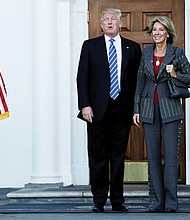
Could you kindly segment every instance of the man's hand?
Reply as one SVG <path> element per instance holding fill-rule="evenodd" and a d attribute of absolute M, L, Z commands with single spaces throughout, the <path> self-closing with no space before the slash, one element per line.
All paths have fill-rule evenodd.
<path fill-rule="evenodd" d="M 90 106 L 88 107 L 84 107 L 82 110 L 82 114 L 84 119 L 89 122 L 92 123 L 92 118 L 94 117 L 93 114 L 92 108 Z"/>

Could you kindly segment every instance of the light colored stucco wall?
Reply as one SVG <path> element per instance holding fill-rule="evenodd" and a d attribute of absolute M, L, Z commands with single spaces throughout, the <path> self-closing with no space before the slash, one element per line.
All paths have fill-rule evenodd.
<path fill-rule="evenodd" d="M 8 93 L 8 100 L 11 117 L 0 122 L 0 187 L 19 186 L 23 186 L 23 184 L 27 182 L 31 174 L 31 162 L 32 142 L 32 138 L 31 134 L 32 130 L 32 83 L 32 33 L 31 26 L 32 22 L 31 5 L 31 1 L 27 0 L 0 0 L 0 64 L 4 78 L 6 82 Z"/>

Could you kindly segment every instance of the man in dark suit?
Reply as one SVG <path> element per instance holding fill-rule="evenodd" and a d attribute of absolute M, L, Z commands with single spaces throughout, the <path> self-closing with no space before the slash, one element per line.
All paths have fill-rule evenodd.
<path fill-rule="evenodd" d="M 94 204 L 92 211 L 97 212 L 103 212 L 107 199 L 110 186 L 110 200 L 113 211 L 128 211 L 124 205 L 123 188 L 124 166 L 124 161 L 128 140 L 128 138 L 132 122 L 133 108 L 137 73 L 141 56 L 141 50 L 139 44 L 123 37 L 118 34 L 121 27 L 121 13 L 119 9 L 107 9 L 102 12 L 100 22 L 104 35 L 96 38 L 84 41 L 81 52 L 78 69 L 77 80 L 79 113 L 78 117 L 87 122 L 88 144 L 88 150 L 90 174 L 90 181 Z M 116 74 L 113 80 L 111 74 Z M 111 85 L 114 80 L 115 86 Z M 114 86 L 114 91 L 111 90 Z"/>

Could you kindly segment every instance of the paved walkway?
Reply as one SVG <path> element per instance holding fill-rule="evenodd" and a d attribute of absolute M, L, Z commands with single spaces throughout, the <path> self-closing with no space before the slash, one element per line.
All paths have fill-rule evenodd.
<path fill-rule="evenodd" d="M 51 214 L 37 214 L 33 213 L 35 214 L 9 214 L 3 215 L 5 214 L 0 214 L 0 220 L 51 220 L 189 220 L 190 218 L 190 214 L 182 213 L 168 214 L 160 213 L 162 214 L 142 213 L 144 214 L 139 213 L 135 213 L 117 214 L 110 214 L 112 213 L 106 214 L 97 214 L 91 213 L 87 214 L 83 213 L 79 214 L 61 214 L 57 213 Z"/>

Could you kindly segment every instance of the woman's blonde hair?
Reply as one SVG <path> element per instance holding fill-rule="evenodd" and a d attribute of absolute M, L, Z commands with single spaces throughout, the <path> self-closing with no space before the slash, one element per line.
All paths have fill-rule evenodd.
<path fill-rule="evenodd" d="M 156 22 L 158 22 L 162 24 L 164 26 L 168 33 L 169 37 L 167 39 L 167 43 L 173 44 L 173 42 L 177 39 L 176 30 L 173 23 L 168 17 L 164 16 L 158 16 L 154 17 L 154 18 L 150 20 L 149 25 L 149 30 L 147 32 L 150 36 L 152 33 L 153 27 Z"/>

